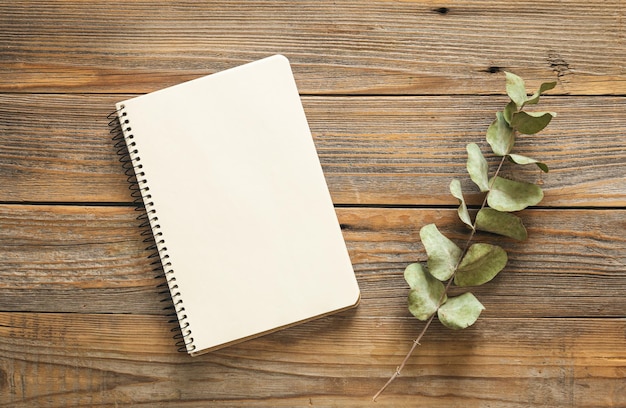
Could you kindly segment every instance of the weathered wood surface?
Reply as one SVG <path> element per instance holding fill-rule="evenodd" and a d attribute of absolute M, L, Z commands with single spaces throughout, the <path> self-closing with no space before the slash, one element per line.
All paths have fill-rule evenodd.
<path fill-rule="evenodd" d="M 457 226 L 455 210 L 343 208 L 337 210 L 362 290 L 362 303 L 357 309 L 193 359 L 176 353 L 150 265 L 146 259 L 132 207 L 42 206 L 0 205 L 0 245 L 6 250 L 0 269 L 9 279 L 0 283 L 0 310 L 11 310 L 0 314 L 0 380 L 1 402 L 12 407 L 49 406 L 203 406 L 208 402 L 213 406 L 363 406 L 391 373 L 421 326 L 405 308 L 407 289 L 400 274 L 407 263 L 425 258 L 417 239 L 417 226 L 433 221 L 457 240 L 467 233 Z M 422 405 L 479 407 L 489 403 L 499 407 L 554 406 L 619 406 L 626 402 L 624 393 L 625 291 L 626 238 L 623 234 L 626 210 L 530 210 L 526 219 L 532 239 L 521 245 L 506 243 L 511 255 L 509 267 L 487 287 L 475 291 L 487 308 L 477 326 L 464 332 L 453 332 L 434 326 L 404 373 L 377 404 L 390 407 Z"/>
<path fill-rule="evenodd" d="M 514 2 L 465 0 L 452 2 L 432 1 L 350 1 L 313 0 L 293 2 L 283 1 L 138 2 L 68 1 L 51 2 L 1 2 L 0 11 L 0 91 L 25 92 L 146 92 L 278 52 L 290 56 L 302 92 L 318 94 L 486 94 L 502 92 L 499 72 L 504 69 L 542 80 L 559 78 L 558 92 L 570 94 L 626 94 L 624 39 L 625 6 L 621 0 L 540 2 L 527 0 Z"/>
<path fill-rule="evenodd" d="M 447 191 L 450 179 L 465 177 L 465 144 L 482 140 L 495 111 L 503 106 L 503 69 L 522 75 L 532 90 L 545 80 L 559 82 L 540 107 L 559 114 L 545 132 L 518 140 L 519 151 L 546 161 L 552 170 L 546 175 L 531 167 L 518 176 L 544 185 L 546 195 L 541 207 L 522 213 L 531 237 L 525 242 L 502 241 L 511 258 L 506 270 L 492 282 L 474 291 L 487 308 L 476 325 L 465 331 L 450 331 L 434 323 L 406 368 L 377 404 L 386 407 L 626 407 L 626 51 L 626 6 L 621 0 L 544 2 L 526 1 L 298 1 L 120 2 L 62 0 L 0 2 L 0 407 L 364 407 L 401 361 L 422 326 L 406 309 L 407 286 L 401 275 L 406 264 L 426 258 L 417 233 L 420 227 L 432 221 L 457 241 L 468 234 L 456 219 L 455 201 Z M 152 267 L 147 259 L 126 184 L 105 123 L 114 102 L 276 53 L 284 53 L 291 62 L 363 295 L 359 308 L 194 358 L 176 352 Z M 477 204 L 480 196 L 473 193 L 468 201 Z"/>
<path fill-rule="evenodd" d="M 447 190 L 451 178 L 467 180 L 465 166 L 465 144 L 471 141 L 481 142 L 486 152 L 485 133 L 495 114 L 505 103 L 505 97 L 436 96 L 432 97 L 303 97 L 304 105 L 334 202 L 338 204 L 449 205 L 457 203 Z M 57 202 L 129 202 L 129 192 L 108 133 L 106 116 L 111 112 L 116 101 L 125 99 L 129 95 L 40 95 L 0 94 L 0 171 L 0 201 Z M 542 206 L 626 206 L 626 97 L 544 97 L 542 108 L 556 111 L 559 115 L 543 133 L 518 138 L 518 152 L 545 161 L 552 169 L 545 175 L 534 166 L 529 166 L 522 176 L 528 180 L 543 182 L 546 194 Z M 468 181 L 463 183 L 468 192 L 476 189 Z M 499 79 L 503 88 L 503 74 Z"/>
<path fill-rule="evenodd" d="M 417 330 L 413 319 L 393 319 L 368 316 L 361 308 L 289 329 L 193 359 L 172 350 L 169 329 L 160 317 L 149 315 L 36 313 L 0 312 L 0 406 L 29 408 L 35 406 L 67 407 L 115 406 L 160 407 L 234 407 L 300 407 L 323 406 L 362 407 L 371 404 L 371 392 L 382 384 L 406 351 Z M 626 402 L 623 351 L 615 345 L 623 341 L 626 323 L 625 319 L 484 319 L 468 330 L 451 332 L 434 326 L 404 373 L 376 406 L 391 407 L 448 407 L 452 406 L 524 408 L 537 406 L 572 407 L 624 406 Z"/>
<path fill-rule="evenodd" d="M 0 283 L 0 310 L 57 312 L 162 314 L 153 271 L 135 218 L 138 212 L 128 207 L 48 206 L 0 205 L 0 247 L 4 249 L 0 267 L 4 278 Z M 508 269 L 487 286 L 476 288 L 475 292 L 487 307 L 484 315 L 488 317 L 621 317 L 626 309 L 626 273 L 626 210 L 528 210 L 524 217 L 530 236 L 528 242 L 502 241 L 510 256 Z M 401 275 L 407 263 L 426 260 L 424 250 L 419 241 L 419 227 L 433 221 L 448 235 L 461 244 L 469 233 L 456 221 L 456 210 L 340 208 L 338 215 L 362 291 L 361 309 L 365 315 L 380 317 L 407 317 L 406 298 L 408 288 Z M 480 235 L 477 239 L 489 241 L 489 235 Z"/>

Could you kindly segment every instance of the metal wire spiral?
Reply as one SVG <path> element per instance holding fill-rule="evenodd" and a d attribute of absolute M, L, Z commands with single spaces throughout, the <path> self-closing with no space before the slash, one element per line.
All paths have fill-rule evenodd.
<path fill-rule="evenodd" d="M 163 308 L 169 318 L 168 323 L 177 325 L 171 329 L 179 352 L 194 351 L 195 347 L 191 331 L 181 296 L 167 251 L 164 238 L 159 226 L 157 213 L 149 189 L 146 177 L 136 145 L 127 113 L 122 105 L 121 109 L 113 111 L 106 117 L 110 120 L 108 124 L 117 155 L 127 178 L 128 186 L 135 208 L 140 214 L 136 217 L 146 248 L 155 279 L 161 281 L 156 285 L 158 294 L 162 296 L 161 302 L 167 304 Z"/>

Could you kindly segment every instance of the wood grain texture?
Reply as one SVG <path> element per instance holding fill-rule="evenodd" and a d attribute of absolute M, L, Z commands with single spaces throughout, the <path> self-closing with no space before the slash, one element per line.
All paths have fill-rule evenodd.
<path fill-rule="evenodd" d="M 546 161 L 552 169 L 547 175 L 529 167 L 515 177 L 543 184 L 546 195 L 541 207 L 522 212 L 530 237 L 523 243 L 501 240 L 510 257 L 507 268 L 489 284 L 472 290 L 486 307 L 475 327 L 455 332 L 434 323 L 402 374 L 376 403 L 385 407 L 549 408 L 626 407 L 626 98 L 625 5 L 622 0 L 506 1 L 375 0 L 233 1 L 147 1 L 59 0 L 0 3 L 0 407 L 364 407 L 393 372 L 423 326 L 406 309 L 407 286 L 401 274 L 408 263 L 426 260 L 418 229 L 433 221 L 454 240 L 463 241 L 467 232 L 456 218 L 456 202 L 447 191 L 451 178 L 462 178 L 471 205 L 480 201 L 465 173 L 465 144 L 484 141 L 485 130 L 504 103 L 504 69 L 528 78 L 529 91 L 545 81 L 557 80 L 557 86 L 539 107 L 559 114 L 544 133 L 518 139 L 518 152 Z M 362 292 L 360 307 L 195 358 L 176 352 L 162 294 L 157 293 L 154 265 L 150 264 L 122 170 L 108 132 L 106 117 L 118 101 L 277 53 L 289 57 Z"/>
<path fill-rule="evenodd" d="M 506 69 L 527 77 L 559 81 L 557 92 L 569 94 L 626 94 L 626 81 L 624 43 L 624 4 L 621 0 L 593 1 L 570 0 L 558 2 L 517 1 L 513 3 L 466 0 L 449 3 L 438 1 L 350 1 L 310 0 L 296 3 L 281 1 L 141 2 L 69 1 L 2 2 L 0 11 L 0 92 L 122 92 L 143 93 L 275 53 L 283 53 L 292 60 L 301 91 L 308 94 L 467 94 L 502 93 L 498 72 Z"/>
<path fill-rule="evenodd" d="M 166 407 L 172 406 L 199 407 L 208 405 L 219 407 L 291 407 L 330 406 L 363 407 L 370 403 L 372 394 L 392 371 L 407 349 L 419 326 L 414 319 L 371 318 L 358 309 L 308 323 L 222 350 L 194 358 L 172 351 L 169 329 L 158 316 L 19 313 L 0 313 L 0 407 L 76 407 L 109 406 Z M 471 329 L 456 332 L 434 326 L 403 374 L 377 403 L 377 407 L 449 406 L 522 408 L 531 406 L 572 407 L 623 406 L 626 402 L 625 383 L 626 361 L 618 344 L 623 344 L 626 327 L 625 319 L 549 319 L 484 319 Z"/>
<path fill-rule="evenodd" d="M 449 193 L 448 186 L 452 178 L 460 178 L 467 193 L 478 191 L 468 180 L 465 166 L 466 154 L 465 145 L 470 142 L 480 143 L 486 153 L 485 133 L 495 114 L 505 103 L 505 97 L 304 97 L 303 102 L 330 190 L 335 204 L 436 205 L 456 205 L 456 201 Z M 130 202 L 128 186 L 109 136 L 106 117 L 116 101 L 126 99 L 127 95 L 38 95 L 0 94 L 0 186 L 0 202 Z M 546 161 L 552 170 L 544 175 L 534 165 L 526 168 L 516 176 L 530 181 L 543 183 L 546 194 L 542 206 L 626 206 L 626 97 L 544 97 L 541 108 L 558 112 L 557 118 L 542 132 L 536 135 L 520 137 L 517 143 L 517 152 Z M 469 201 L 477 204 L 479 198 L 474 194 Z"/>
<path fill-rule="evenodd" d="M 3 249 L 3 257 L 0 261 L 0 310 L 11 311 L 162 314 L 163 305 L 155 287 L 160 281 L 156 279 L 135 219 L 137 212 L 128 207 L 46 206 L 0 205 L 0 245 Z M 626 210 L 530 210 L 523 216 L 531 238 L 524 243 L 508 240 L 501 242 L 510 255 L 507 270 L 489 284 L 473 290 L 486 306 L 485 317 L 621 317 L 626 309 L 626 276 L 623 271 L 626 264 Z M 419 227 L 432 222 L 460 244 L 468 234 L 456 219 L 456 210 L 343 208 L 338 210 L 338 215 L 362 292 L 361 310 L 369 317 L 407 317 L 406 300 L 408 288 L 402 277 L 403 270 L 411 262 L 424 261 L 426 257 L 419 239 Z M 479 240 L 489 240 L 490 236 L 481 236 Z"/>

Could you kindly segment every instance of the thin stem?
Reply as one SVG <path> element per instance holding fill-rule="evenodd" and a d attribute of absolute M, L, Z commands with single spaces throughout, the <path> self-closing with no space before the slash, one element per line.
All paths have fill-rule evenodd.
<path fill-rule="evenodd" d="M 374 402 L 378 398 L 391 383 L 398 377 L 414 351 L 419 344 L 422 338 L 425 334 L 430 325 L 434 319 L 435 314 L 433 313 L 426 323 L 422 330 L 418 336 L 413 342 L 412 346 L 407 354 L 401 363 L 396 369 L 394 373 L 380 390 L 374 395 L 373 400 Z"/>
<path fill-rule="evenodd" d="M 435 311 L 426 322 L 423 328 L 413 343 L 410 349 L 394 373 L 377 393 L 373 397 L 374 402 L 397 377 L 398 377 L 416 348 L 432 323 L 436 314 Z M 444 290 L 437 304 L 437 310 L 440 308 L 454 279 L 457 270 L 464 256 L 467 252 L 474 237 L 476 232 L 476 221 L 474 221 L 471 231 L 460 256 L 456 264 L 452 275 L 447 282 Z M 503 156 L 489 185 L 489 189 L 490 191 L 504 163 L 506 156 Z M 479 210 L 481 210 L 487 206 L 487 196 L 486 194 Z"/>

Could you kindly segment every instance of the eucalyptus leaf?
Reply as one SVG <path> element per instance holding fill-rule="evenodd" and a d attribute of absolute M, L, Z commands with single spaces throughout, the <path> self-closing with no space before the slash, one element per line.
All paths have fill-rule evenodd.
<path fill-rule="evenodd" d="M 499 156 L 504 156 L 510 153 L 515 143 L 515 134 L 514 130 L 505 119 L 502 112 L 496 112 L 496 118 L 488 128 L 486 138 L 494 153 Z"/>
<path fill-rule="evenodd" d="M 481 192 L 485 192 L 489 190 L 488 179 L 488 164 L 481 151 L 479 146 L 475 143 L 469 143 L 466 148 L 468 155 L 466 167 L 471 179 L 479 188 Z"/>
<path fill-rule="evenodd" d="M 527 231 L 523 224 L 521 219 L 515 215 L 507 212 L 502 212 L 491 208 L 485 207 L 478 212 L 476 216 L 476 229 L 516 239 L 522 241 L 527 239 Z"/>
<path fill-rule="evenodd" d="M 471 245 L 458 267 L 455 275 L 454 282 L 457 286 L 478 286 L 490 281 L 505 267 L 508 260 L 506 252 L 500 246 L 483 243 L 478 243 Z"/>
<path fill-rule="evenodd" d="M 512 101 L 508 103 L 503 111 L 503 116 L 507 123 L 510 124 L 511 122 L 512 115 L 516 112 L 517 112 L 517 108 L 516 103 Z"/>
<path fill-rule="evenodd" d="M 408 309 L 416 318 L 423 321 L 428 319 L 437 311 L 440 302 L 444 303 L 447 299 L 443 283 L 436 279 L 419 263 L 414 263 L 407 266 L 404 272 L 404 276 L 411 289 L 408 296 Z"/>
<path fill-rule="evenodd" d="M 539 90 L 528 99 L 527 100 L 525 104 L 537 104 L 539 100 L 541 95 L 546 91 L 553 89 L 556 85 L 556 81 L 551 82 L 541 83 Z"/>
<path fill-rule="evenodd" d="M 535 159 L 520 155 L 516 154 L 509 154 L 510 159 L 514 162 L 518 164 L 524 165 L 529 164 L 536 164 L 540 169 L 546 173 L 550 170 L 549 169 L 547 165 Z"/>
<path fill-rule="evenodd" d="M 457 245 L 442 234 L 437 228 L 435 224 L 429 224 L 421 228 L 420 233 L 420 237 L 428 256 L 427 264 L 430 274 L 441 281 L 447 280 L 453 275 L 455 268 L 462 253 L 461 249 Z"/>
<path fill-rule="evenodd" d="M 521 109 L 525 103 L 527 99 L 527 93 L 524 80 L 520 77 L 514 74 L 509 72 L 505 72 L 506 78 L 506 91 L 511 100 L 516 104 L 518 109 Z"/>
<path fill-rule="evenodd" d="M 445 326 L 452 329 L 464 329 L 474 324 L 477 320 L 481 313 L 485 308 L 472 293 L 468 292 L 458 296 L 449 298 L 446 303 L 441 306 L 438 310 L 438 317 L 441 323 Z"/>
<path fill-rule="evenodd" d="M 450 184 L 450 190 L 452 195 L 459 200 L 458 215 L 462 222 L 472 229 L 474 229 L 462 192 L 460 180 L 453 179 Z"/>
<path fill-rule="evenodd" d="M 511 127 L 518 130 L 520 133 L 527 134 L 533 134 L 537 133 L 545 128 L 556 114 L 553 112 L 527 112 L 521 111 L 513 114 L 511 120 Z"/>
<path fill-rule="evenodd" d="M 491 189 L 487 196 L 487 202 L 490 207 L 499 211 L 510 212 L 519 211 L 529 206 L 538 204 L 543 198 L 543 192 L 541 188 L 534 184 L 506 179 L 498 176 L 491 183 Z"/>

